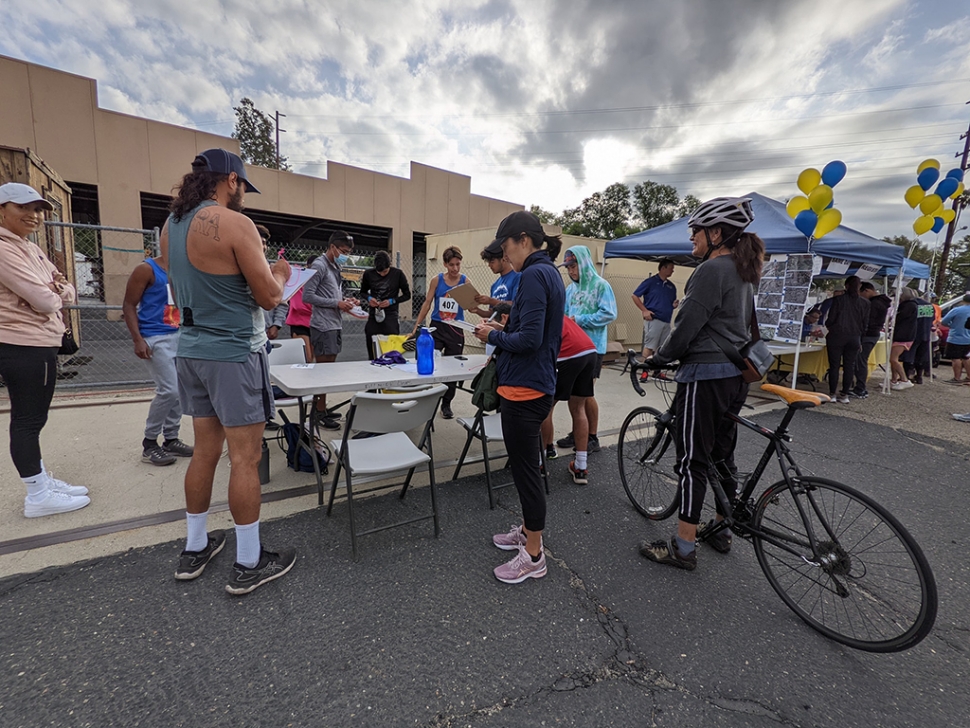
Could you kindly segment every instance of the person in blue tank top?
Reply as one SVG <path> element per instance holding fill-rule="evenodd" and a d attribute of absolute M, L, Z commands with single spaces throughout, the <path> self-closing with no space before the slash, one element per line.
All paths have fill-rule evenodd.
<path fill-rule="evenodd" d="M 184 481 L 188 537 L 174 576 L 185 581 L 199 577 L 208 563 L 225 547 L 226 535 L 221 531 L 207 533 L 207 519 L 216 467 L 227 443 L 230 466 L 228 501 L 235 526 L 236 556 L 225 591 L 233 595 L 245 594 L 287 573 L 295 563 L 295 549 L 288 548 L 275 552 L 264 549 L 258 532 L 261 497 L 258 471 L 264 425 L 275 414 L 269 377 L 263 312 L 279 305 L 291 267 L 283 257 L 268 266 L 254 222 L 241 214 L 245 192 L 259 193 L 248 180 L 244 164 L 237 154 L 221 149 L 210 149 L 197 156 L 179 185 L 160 239 L 163 266 L 167 267 L 181 319 L 176 365 L 182 411 L 193 418 L 195 450 Z"/>
<path fill-rule="evenodd" d="M 416 336 L 430 309 L 435 345 L 436 349 L 441 350 L 443 354 L 449 356 L 462 354 L 464 346 L 464 330 L 447 323 L 451 321 L 464 321 L 464 309 L 447 293 L 453 288 L 466 282 L 466 276 L 461 274 L 462 252 L 457 246 L 451 246 L 442 253 L 442 259 L 445 265 L 446 271 L 432 278 L 425 300 L 415 321 L 411 336 Z M 441 404 L 441 414 L 444 419 L 450 419 L 454 417 L 451 405 L 456 393 L 457 383 L 448 383 Z"/>
<path fill-rule="evenodd" d="M 178 396 L 178 385 L 175 359 L 178 341 L 179 317 L 168 283 L 168 275 L 159 258 L 148 258 L 134 269 L 128 280 L 123 305 L 123 316 L 133 341 L 135 354 L 147 363 L 156 388 L 154 397 L 149 409 L 142 446 L 142 461 L 158 466 L 171 465 L 178 457 L 191 457 L 194 449 L 179 439 L 182 411 Z M 164 437 L 162 445 L 157 444 L 160 433 Z"/>

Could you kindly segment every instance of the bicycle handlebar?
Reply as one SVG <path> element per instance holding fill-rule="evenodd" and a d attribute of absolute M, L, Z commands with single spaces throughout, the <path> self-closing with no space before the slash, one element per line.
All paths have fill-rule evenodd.
<path fill-rule="evenodd" d="M 677 369 L 677 365 L 662 365 L 654 363 L 638 362 L 636 358 L 636 352 L 631 349 L 627 351 L 627 365 L 630 370 L 630 374 L 631 384 L 639 396 L 643 397 L 647 394 L 640 385 L 639 379 L 637 375 L 639 371 L 644 370 L 652 371 L 654 378 L 666 381 L 672 381 L 674 380 L 665 373 L 668 371 L 673 371 Z"/>

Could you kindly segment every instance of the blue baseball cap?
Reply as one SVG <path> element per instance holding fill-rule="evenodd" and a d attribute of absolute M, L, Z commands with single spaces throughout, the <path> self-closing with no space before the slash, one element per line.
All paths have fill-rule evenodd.
<path fill-rule="evenodd" d="M 196 156 L 192 164 L 193 171 L 206 171 L 227 175 L 233 172 L 245 183 L 246 192 L 259 194 L 259 190 L 248 180 L 243 161 L 238 155 L 221 148 L 213 148 L 205 151 Z"/>

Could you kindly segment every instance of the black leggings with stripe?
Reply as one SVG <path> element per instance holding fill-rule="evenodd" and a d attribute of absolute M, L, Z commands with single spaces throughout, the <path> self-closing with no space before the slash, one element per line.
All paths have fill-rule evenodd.
<path fill-rule="evenodd" d="M 726 415 L 739 413 L 747 396 L 748 385 L 739 374 L 735 377 L 678 384 L 673 406 L 676 416 L 677 431 L 675 440 L 681 504 L 679 516 L 680 520 L 693 524 L 699 523 L 709 478 L 718 477 L 729 500 L 734 497 L 738 487 L 734 455 L 737 439 L 737 424 Z M 722 509 L 716 504 L 719 514 Z"/>

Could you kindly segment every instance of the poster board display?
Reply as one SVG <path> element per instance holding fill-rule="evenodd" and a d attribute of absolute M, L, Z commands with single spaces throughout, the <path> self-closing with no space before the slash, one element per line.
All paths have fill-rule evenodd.
<path fill-rule="evenodd" d="M 760 336 L 764 339 L 796 344 L 801 338 L 803 322 L 815 265 L 815 257 L 810 254 L 775 254 L 765 261 L 756 301 L 756 307 Z"/>

